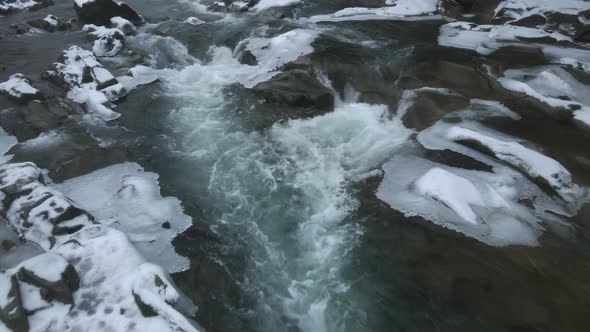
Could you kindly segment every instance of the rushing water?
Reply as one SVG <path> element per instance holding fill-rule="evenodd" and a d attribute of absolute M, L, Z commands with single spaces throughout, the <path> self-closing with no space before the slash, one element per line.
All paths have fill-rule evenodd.
<path fill-rule="evenodd" d="M 233 243 L 226 248 L 220 262 L 237 255 L 245 255 L 247 261 L 243 271 L 233 271 L 243 291 L 257 298 L 256 315 L 264 318 L 258 328 L 271 331 L 293 324 L 306 331 L 323 331 L 342 330 L 346 324 L 347 311 L 360 310 L 352 303 L 343 299 L 351 286 L 340 275 L 364 230 L 361 224 L 347 217 L 359 204 L 349 190 L 352 184 L 370 175 L 406 140 L 410 132 L 386 106 L 359 103 L 353 91 L 339 99 L 333 112 L 308 119 L 296 119 L 276 124 L 263 132 L 249 131 L 240 125 L 240 116 L 233 108 L 234 101 L 224 93 L 224 87 L 266 69 L 238 64 L 228 48 L 213 49 L 213 59 L 207 65 L 199 63 L 176 70 L 166 70 L 160 73 L 165 78 L 167 94 L 176 99 L 178 108 L 172 111 L 167 124 L 174 128 L 176 138 L 181 141 L 179 154 L 190 160 L 197 178 L 207 182 L 207 206 L 214 211 L 213 230 L 224 238 L 231 238 Z"/>

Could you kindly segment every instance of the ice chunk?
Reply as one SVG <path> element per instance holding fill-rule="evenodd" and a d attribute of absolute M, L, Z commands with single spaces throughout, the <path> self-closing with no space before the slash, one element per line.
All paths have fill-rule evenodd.
<path fill-rule="evenodd" d="M 187 268 L 189 263 L 187 259 L 176 254 L 171 242 L 176 235 L 185 230 L 192 224 L 191 218 L 184 213 L 181 205 L 177 198 L 161 196 L 156 174 L 143 171 L 141 167 L 134 163 L 124 163 L 105 168 L 67 181 L 53 186 L 75 201 L 97 218 L 108 224 L 125 232 L 145 256 L 152 261 L 165 268 L 169 273 L 181 271 Z"/>
<path fill-rule="evenodd" d="M 468 22 L 453 22 L 441 26 L 438 42 L 440 45 L 445 46 L 473 50 L 484 55 L 488 55 L 503 47 L 513 45 L 527 41 L 543 43 L 548 39 L 554 43 L 561 42 L 572 42 L 571 38 L 556 32 L 549 32 L 539 29 L 508 25 L 479 25 Z"/>
<path fill-rule="evenodd" d="M 498 174 L 460 169 L 432 162 L 418 157 L 405 155 L 397 155 L 384 165 L 385 175 L 377 193 L 377 197 L 409 216 L 419 216 L 443 226 L 465 234 L 490 245 L 501 246 L 515 244 L 536 245 L 538 236 L 543 229 L 538 218 L 517 202 L 521 194 L 516 190 L 519 184 L 517 180 L 505 174 Z"/>
<path fill-rule="evenodd" d="M 470 181 L 440 168 L 436 167 L 430 170 L 415 182 L 417 192 L 423 195 L 429 196 L 453 210 L 456 214 L 466 221 L 473 224 L 477 224 L 477 217 L 469 205 L 485 206 L 481 193 Z"/>

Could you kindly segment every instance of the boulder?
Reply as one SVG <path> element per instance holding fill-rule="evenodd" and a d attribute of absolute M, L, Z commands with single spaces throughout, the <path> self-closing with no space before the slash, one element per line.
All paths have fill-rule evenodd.
<path fill-rule="evenodd" d="M 81 22 L 91 24 L 102 26 L 106 26 L 110 24 L 113 17 L 121 17 L 135 24 L 141 24 L 145 21 L 141 16 L 125 3 L 111 0 L 75 0 L 74 8 Z"/>
<path fill-rule="evenodd" d="M 324 86 L 317 78 L 311 67 L 304 68 L 294 68 L 281 73 L 277 75 L 265 82 L 260 83 L 253 87 L 253 92 L 263 98 L 268 103 L 285 104 L 285 105 L 301 107 L 314 107 L 320 109 L 328 109 L 333 107 L 334 103 L 334 97 L 331 90 Z"/>
<path fill-rule="evenodd" d="M 22 23 L 16 23 L 18 24 L 13 24 L 9 27 L 12 28 L 14 30 L 15 34 L 19 35 L 28 33 L 32 32 L 32 30 L 30 26 L 26 24 Z"/>
<path fill-rule="evenodd" d="M 17 137 L 19 141 L 25 141 L 36 137 L 43 132 L 49 130 L 54 129 L 72 122 L 74 117 L 78 116 L 85 113 L 84 108 L 78 104 L 67 99 L 56 97 L 52 97 L 44 100 L 32 100 L 26 104 L 22 104 L 0 113 L 0 120 L 4 129 L 12 135 Z"/>

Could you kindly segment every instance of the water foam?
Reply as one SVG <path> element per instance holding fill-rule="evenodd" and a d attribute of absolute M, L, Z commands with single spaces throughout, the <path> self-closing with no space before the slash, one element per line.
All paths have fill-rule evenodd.
<path fill-rule="evenodd" d="M 198 202 L 214 212 L 213 229 L 231 242 L 224 251 L 229 257 L 242 256 L 247 260 L 245 269 L 230 270 L 244 291 L 257 299 L 256 317 L 264 317 L 264 322 L 255 322 L 260 330 L 278 330 L 294 324 L 304 331 L 319 331 L 336 330 L 344 324 L 339 296 L 349 289 L 340 274 L 361 232 L 361 226 L 345 219 L 358 206 L 348 187 L 354 182 L 374 174 L 376 170 L 410 134 L 397 117 L 391 115 L 387 106 L 338 101 L 335 112 L 308 119 L 298 119 L 275 125 L 262 133 L 249 131 L 240 127 L 240 113 L 233 110 L 231 96 L 223 94 L 223 87 L 236 83 L 251 86 L 274 75 L 274 67 L 285 58 L 273 51 L 276 41 L 296 42 L 300 39 L 303 44 L 297 49 L 306 51 L 314 36 L 304 31 L 298 30 L 294 33 L 267 41 L 273 47 L 259 48 L 263 61 L 257 66 L 242 65 L 232 57 L 232 51 L 223 47 L 213 48 L 211 62 L 207 64 L 196 63 L 181 70 L 165 69 L 157 71 L 165 83 L 167 92 L 178 102 L 178 108 L 169 114 L 170 125 L 177 135 L 176 153 L 193 165 L 190 171 L 199 173 L 198 177 L 208 181 L 206 202 Z M 264 43 L 256 39 L 253 47 Z"/>

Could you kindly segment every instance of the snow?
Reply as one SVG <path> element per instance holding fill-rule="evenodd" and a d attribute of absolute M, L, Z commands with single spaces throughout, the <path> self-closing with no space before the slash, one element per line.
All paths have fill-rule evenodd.
<path fill-rule="evenodd" d="M 413 0 L 388 0 L 385 7 L 376 8 L 354 7 L 345 8 L 332 14 L 324 15 L 318 15 L 310 17 L 309 20 L 313 22 L 333 22 L 355 20 L 386 19 L 392 19 L 416 16 L 431 15 L 437 12 L 438 8 L 438 0 L 423 0 L 419 1 Z"/>
<path fill-rule="evenodd" d="M 16 98 L 21 98 L 26 95 L 33 96 L 38 94 L 39 90 L 31 86 L 30 82 L 23 74 L 17 73 L 18 74 L 11 75 L 7 81 L 0 83 L 0 91 L 9 95 Z"/>
<path fill-rule="evenodd" d="M 161 196 L 156 174 L 143 171 L 141 167 L 134 163 L 124 163 L 105 168 L 67 181 L 54 187 L 73 200 L 103 223 L 125 232 L 143 255 L 153 262 L 163 267 L 170 273 L 181 271 L 189 267 L 189 263 L 187 259 L 176 254 L 171 242 L 174 237 L 192 225 L 192 219 L 184 214 L 182 206 L 176 198 Z M 161 226 L 168 221 L 170 229 L 166 229 Z"/>
<path fill-rule="evenodd" d="M 299 0 L 260 0 L 253 8 L 257 11 L 261 11 L 268 8 L 275 7 L 288 6 L 300 3 L 303 1 Z"/>

